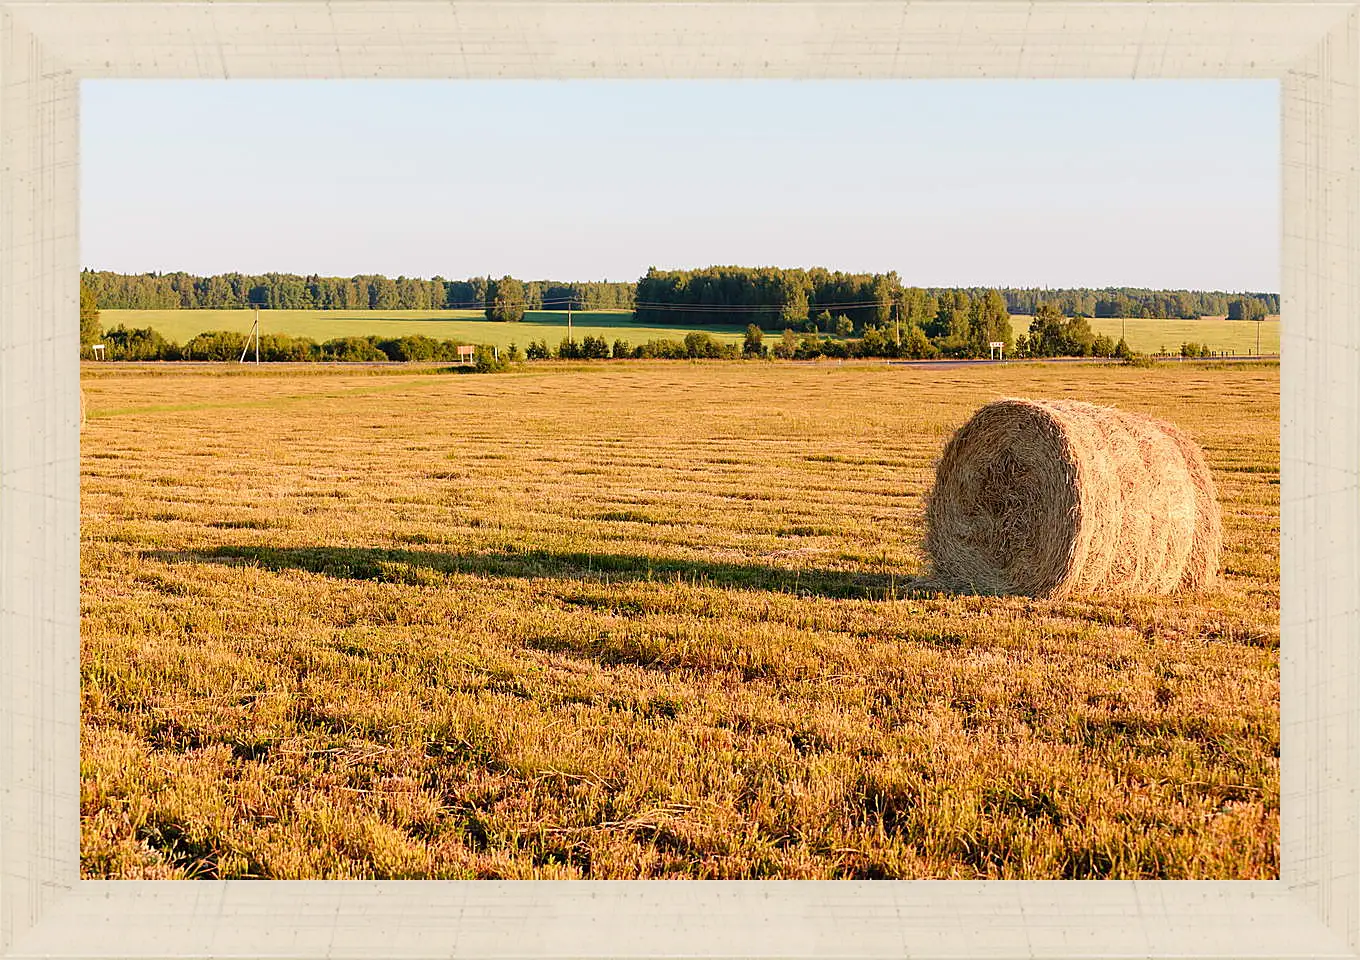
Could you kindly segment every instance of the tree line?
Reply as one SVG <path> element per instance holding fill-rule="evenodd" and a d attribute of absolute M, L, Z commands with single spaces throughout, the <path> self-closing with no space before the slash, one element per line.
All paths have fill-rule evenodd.
<path fill-rule="evenodd" d="M 1231 293 L 1219 291 L 1157 290 L 1141 288 L 1069 289 L 1001 288 L 999 292 L 1005 297 L 1009 313 L 1016 315 L 1035 315 L 1040 304 L 1052 303 L 1066 316 L 1084 316 L 1098 318 L 1196 319 L 1207 316 L 1226 316 L 1230 319 L 1259 319 L 1280 313 L 1279 294 L 1256 292 Z"/>
<path fill-rule="evenodd" d="M 374 335 L 341 337 L 319 342 L 313 339 L 282 334 L 261 334 L 257 340 L 248 334 L 232 331 L 209 331 L 198 334 L 183 344 L 168 340 L 153 328 L 129 328 L 121 324 L 86 340 L 86 313 L 82 309 L 82 341 L 87 344 L 96 340 L 104 345 L 105 359 L 140 361 L 233 361 L 258 359 L 262 362 L 346 362 L 461 361 L 459 347 L 468 345 L 461 341 L 417 335 L 389 338 Z M 518 357 L 502 357 L 489 345 L 475 345 L 472 363 L 477 370 L 487 372 L 504 369 L 506 362 Z"/>
<path fill-rule="evenodd" d="M 754 322 L 766 329 L 799 328 L 826 313 L 848 315 L 857 330 L 891 321 L 926 326 L 942 305 L 961 292 L 976 302 L 998 293 L 1008 314 L 1034 316 L 1041 304 L 1053 304 L 1064 317 L 1194 319 L 1206 316 L 1227 316 L 1233 319 L 1259 319 L 1279 312 L 1279 295 L 1270 293 L 1109 288 L 951 288 L 903 286 L 896 272 L 848 274 L 819 268 L 797 269 L 716 266 L 694 270 L 650 270 L 637 282 L 635 316 L 646 323 L 727 324 Z"/>
<path fill-rule="evenodd" d="M 1026 357 L 1087 356 L 1129 359 L 1134 356 L 1126 341 L 1092 333 L 1086 317 L 1064 318 L 1053 305 L 1042 305 L 1029 333 L 1012 339 L 1008 318 L 1004 334 L 988 324 L 989 319 L 1000 323 L 1000 296 L 993 290 L 992 295 L 973 302 L 961 291 L 949 299 L 946 318 L 931 325 L 932 338 L 922 326 L 912 325 L 903 339 L 887 327 L 870 324 L 853 336 L 848 316 L 840 315 L 836 334 L 826 333 L 811 326 L 801 332 L 786 326 L 776 338 L 754 323 L 747 325 L 742 343 L 724 343 L 705 331 L 691 331 L 683 339 L 659 338 L 636 345 L 619 338 L 610 345 L 603 337 L 586 336 L 579 342 L 563 339 L 555 350 L 545 340 L 531 341 L 526 352 L 526 359 L 760 359 L 812 360 L 822 358 L 931 359 L 990 355 L 985 336 L 1005 337 L 1006 355 Z"/>
<path fill-rule="evenodd" d="M 803 353 L 816 349 L 835 357 L 845 338 L 858 338 L 860 355 L 923 358 L 933 356 L 968 357 L 989 355 L 989 343 L 1000 342 L 1010 351 L 1015 341 L 1004 296 L 995 290 L 931 290 L 904 286 L 895 272 L 850 274 L 818 268 L 798 269 L 721 266 L 695 270 L 650 270 L 638 282 L 634 310 L 636 322 L 649 324 L 738 325 L 789 331 L 788 336 L 801 343 L 800 334 L 810 335 Z"/>
<path fill-rule="evenodd" d="M 238 273 L 198 276 L 182 272 L 127 274 L 86 269 L 81 273 L 81 289 L 88 290 L 102 309 L 236 309 L 397 310 L 484 309 L 496 281 L 489 277 L 456 280 L 360 275 L 348 278 L 278 273 L 251 275 Z M 584 282 L 537 280 L 520 282 L 520 295 L 527 310 L 542 310 L 589 309 L 631 309 L 634 283 Z"/>
<path fill-rule="evenodd" d="M 106 309 L 229 309 L 234 308 L 350 310 L 395 309 L 488 309 L 499 287 L 513 290 L 513 297 L 502 293 L 501 299 L 525 310 L 603 309 L 635 309 L 637 320 L 653 324 L 698 323 L 743 324 L 753 321 L 767 330 L 800 325 L 827 309 L 850 317 L 858 329 L 885 322 L 897 312 L 903 320 L 925 317 L 928 301 L 961 291 L 973 298 L 984 296 L 989 288 L 905 288 L 894 271 L 886 274 L 832 272 L 824 268 L 794 269 L 715 266 L 697 270 L 650 270 L 636 282 L 585 282 L 479 277 L 457 280 L 359 275 L 347 278 L 282 273 L 194 275 L 183 272 L 128 274 L 86 269 L 80 283 Z M 1122 288 L 996 288 L 1011 315 L 1034 315 L 1040 303 L 1054 303 L 1064 316 L 1189 319 L 1210 315 L 1249 320 L 1280 313 L 1280 296 L 1272 293 Z"/>
<path fill-rule="evenodd" d="M 554 349 L 545 339 L 531 341 L 523 352 L 513 342 L 503 354 L 489 345 L 476 344 L 468 369 L 477 372 L 500 372 L 525 361 L 552 360 L 662 359 L 667 360 L 730 359 L 906 358 L 927 359 L 942 356 L 927 340 L 916 339 L 905 346 L 883 336 L 876 326 L 857 339 L 787 329 L 769 344 L 762 329 L 751 323 L 741 344 L 724 342 L 704 331 L 691 331 L 683 338 L 653 338 L 635 345 L 621 338 L 609 343 L 603 336 L 587 335 L 578 340 L 564 337 Z M 209 331 L 196 335 L 183 345 L 167 340 L 152 328 L 131 329 L 120 325 L 102 333 L 106 359 L 141 361 L 230 361 L 291 362 L 394 362 L 427 361 L 467 363 L 460 351 L 461 341 L 415 335 L 389 339 L 374 335 L 335 338 L 319 343 L 312 339 L 279 334 L 262 334 L 257 345 L 249 335 L 234 331 Z M 1132 360 L 1136 358 L 1125 341 L 1093 334 L 1085 317 L 1064 318 L 1052 305 L 1041 305 L 1030 334 L 1017 337 L 1013 356 L 1027 357 L 1088 356 Z M 1212 357 L 1209 346 L 1197 343 L 1182 343 L 1181 357 Z"/>

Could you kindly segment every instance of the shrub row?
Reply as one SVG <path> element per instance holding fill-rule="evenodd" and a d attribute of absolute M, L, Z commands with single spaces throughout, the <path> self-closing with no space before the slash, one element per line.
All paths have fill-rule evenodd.
<path fill-rule="evenodd" d="M 514 343 L 503 354 L 484 344 L 475 348 L 474 368 L 490 373 L 522 360 L 669 359 L 726 359 L 770 357 L 801 360 L 824 358 L 896 358 L 919 359 L 972 355 L 943 348 L 927 338 L 919 327 L 910 327 L 902 337 L 870 325 L 857 339 L 839 338 L 810 332 L 799 334 L 788 328 L 773 345 L 765 344 L 763 332 L 751 325 L 742 344 L 725 343 L 704 332 L 691 332 L 682 339 L 661 338 L 634 345 L 620 338 L 608 343 L 603 336 L 563 339 L 555 349 L 544 340 L 531 341 L 523 354 Z M 375 335 L 334 338 L 323 342 L 281 334 L 261 335 L 257 354 L 262 362 L 311 362 L 458 361 L 460 342 L 417 335 L 386 339 Z M 164 360 L 231 361 L 255 358 L 255 345 L 248 335 L 232 331 L 211 331 L 197 335 L 182 345 L 169 341 L 152 328 L 130 329 L 120 325 L 102 333 L 107 360 Z M 1037 335 L 1017 338 L 1015 356 L 1100 356 L 1126 359 L 1132 354 L 1124 341 L 1115 344 L 1106 336 L 1041 338 Z M 1187 356 L 1210 355 L 1201 344 L 1185 344 L 1181 352 Z"/>
<path fill-rule="evenodd" d="M 420 335 L 386 338 L 373 335 L 335 338 L 320 343 L 310 338 L 278 334 L 267 334 L 259 336 L 258 355 L 261 362 L 458 361 L 461 342 L 452 339 L 440 340 Z M 129 329 L 120 325 L 102 333 L 106 359 L 115 360 L 174 360 L 223 361 L 256 358 L 256 345 L 250 335 L 233 331 L 211 331 L 198 334 L 182 345 L 168 340 L 152 328 Z"/>

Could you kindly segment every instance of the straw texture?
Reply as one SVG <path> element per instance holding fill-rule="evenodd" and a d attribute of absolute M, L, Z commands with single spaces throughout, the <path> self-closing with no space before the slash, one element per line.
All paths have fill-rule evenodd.
<path fill-rule="evenodd" d="M 1212 477 L 1199 447 L 1175 426 L 1141 415 L 1076 401 L 1006 399 L 983 406 L 947 443 L 927 506 L 926 550 L 932 560 L 934 581 L 948 588 L 991 593 L 1053 597 L 1076 593 L 1169 593 L 1181 590 L 1205 591 L 1216 586 L 1221 548 L 1221 517 Z"/>

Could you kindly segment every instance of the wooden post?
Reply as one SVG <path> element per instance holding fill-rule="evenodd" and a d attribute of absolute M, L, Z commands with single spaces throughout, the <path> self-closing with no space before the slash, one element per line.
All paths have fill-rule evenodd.
<path fill-rule="evenodd" d="M 253 337 L 255 350 L 255 362 L 259 364 L 259 305 L 254 306 L 255 313 L 253 325 L 245 343 L 243 349 L 239 362 L 245 362 L 247 354 L 250 349 Z"/>

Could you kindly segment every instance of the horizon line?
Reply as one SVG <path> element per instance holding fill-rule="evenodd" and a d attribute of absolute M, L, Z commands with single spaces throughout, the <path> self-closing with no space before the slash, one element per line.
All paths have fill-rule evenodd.
<path fill-rule="evenodd" d="M 246 276 L 266 276 L 271 275 L 347 279 L 363 277 L 379 277 L 423 281 L 463 282 L 475 279 L 502 279 L 507 276 L 525 282 L 587 283 L 627 284 L 636 283 L 637 279 L 568 279 L 552 277 L 532 277 L 513 274 L 469 274 L 464 277 L 394 275 L 377 272 L 351 274 L 273 270 L 258 272 L 237 269 L 206 273 L 196 273 L 186 269 L 127 271 L 87 266 L 81 266 L 82 271 L 130 276 L 162 276 L 180 274 L 195 277 L 208 277 L 235 274 Z M 910 283 L 899 278 L 902 287 L 924 289 L 993 289 L 1062 291 L 1067 290 L 1143 290 L 1165 292 L 1263 294 L 1274 296 L 1283 296 L 1279 290 L 1246 288 L 1163 286 L 1143 284 L 1004 284 L 970 283 L 962 284 Z M 801 270 L 823 269 L 831 273 L 879 276 L 895 271 L 853 270 L 825 267 L 786 267 L 775 265 L 711 264 L 701 267 L 657 267 L 661 271 L 695 271 L 718 268 Z"/>

